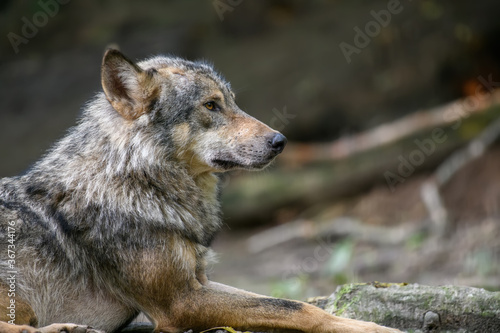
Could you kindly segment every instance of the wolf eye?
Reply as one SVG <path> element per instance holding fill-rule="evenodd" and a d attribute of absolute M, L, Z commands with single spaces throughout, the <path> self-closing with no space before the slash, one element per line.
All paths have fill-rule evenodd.
<path fill-rule="evenodd" d="M 208 110 L 212 111 L 216 111 L 218 108 L 217 104 L 215 102 L 211 101 L 204 104 L 204 105 Z"/>

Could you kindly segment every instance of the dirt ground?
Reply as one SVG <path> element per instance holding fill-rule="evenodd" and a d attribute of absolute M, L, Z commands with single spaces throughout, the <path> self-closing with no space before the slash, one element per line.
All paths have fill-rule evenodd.
<path fill-rule="evenodd" d="M 354 221 L 361 221 L 361 228 L 380 232 L 382 237 L 374 238 L 363 236 L 364 233 L 304 236 L 266 249 L 256 253 L 250 252 L 248 238 L 263 231 L 261 227 L 257 229 L 233 230 L 225 228 L 213 246 L 219 254 L 219 262 L 212 266 L 210 275 L 213 280 L 261 293 L 301 299 L 312 296 L 330 294 L 339 283 L 379 281 L 388 282 L 404 282 L 437 285 L 449 284 L 482 287 L 492 290 L 500 289 L 500 176 L 498 172 L 500 165 L 500 145 L 497 144 L 484 155 L 461 170 L 443 188 L 441 194 L 450 218 L 449 228 L 443 237 L 437 237 L 426 226 L 429 218 L 420 198 L 420 185 L 427 179 L 428 175 L 413 175 L 394 192 L 390 192 L 385 184 L 377 186 L 359 196 L 331 203 L 307 223 L 329 223 L 345 216 Z M 404 235 L 398 241 L 393 236 L 400 232 Z"/>

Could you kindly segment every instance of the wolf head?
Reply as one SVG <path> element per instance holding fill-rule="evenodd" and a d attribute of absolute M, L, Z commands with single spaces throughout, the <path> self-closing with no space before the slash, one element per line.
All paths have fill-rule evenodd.
<path fill-rule="evenodd" d="M 170 145 L 170 157 L 186 164 L 192 173 L 219 172 L 235 169 L 255 170 L 265 168 L 286 146 L 286 137 L 243 112 L 235 103 L 235 96 L 227 82 L 210 66 L 204 63 L 187 61 L 179 58 L 157 57 L 136 64 L 117 50 L 110 49 L 105 54 L 102 65 L 102 85 L 106 98 L 127 126 L 140 128 L 157 141 L 157 145 Z"/>

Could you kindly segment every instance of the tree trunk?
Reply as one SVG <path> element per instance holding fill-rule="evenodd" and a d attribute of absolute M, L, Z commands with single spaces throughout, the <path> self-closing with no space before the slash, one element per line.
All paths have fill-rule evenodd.
<path fill-rule="evenodd" d="M 342 317 L 375 322 L 381 325 L 392 327 L 409 332 L 464 332 L 496 333 L 500 332 L 500 292 L 491 292 L 478 288 L 454 286 L 426 286 L 415 284 L 395 284 L 374 283 L 370 284 L 352 284 L 339 286 L 331 296 L 314 298 L 309 301 L 329 312 Z"/>

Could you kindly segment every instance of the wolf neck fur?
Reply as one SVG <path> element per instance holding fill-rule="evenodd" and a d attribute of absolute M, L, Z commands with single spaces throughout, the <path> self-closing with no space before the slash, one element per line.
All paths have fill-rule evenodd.
<path fill-rule="evenodd" d="M 217 201 L 217 177 L 211 173 L 205 173 L 192 177 L 185 165 L 172 159 L 172 147 L 158 140 L 166 140 L 157 134 L 135 129 L 131 130 L 131 126 L 141 126 L 140 123 L 131 124 L 120 118 L 101 96 L 88 106 L 84 119 L 61 140 L 52 149 L 32 170 L 27 176 L 40 172 L 51 175 L 51 184 L 60 184 L 60 191 L 71 192 L 70 196 L 84 203 L 78 210 L 84 210 L 90 205 L 102 207 L 107 210 L 121 212 L 126 216 L 135 216 L 158 226 L 196 234 L 202 234 L 198 228 L 203 227 L 211 234 L 218 230 L 220 223 L 219 205 Z M 188 202 L 196 203 L 197 210 L 179 206 Z M 89 136 L 85 133 L 95 132 L 97 126 L 99 135 Z M 201 219 L 206 225 L 198 223 Z M 90 132 L 89 127 L 95 127 Z M 163 159 L 157 158 L 164 155 Z"/>

